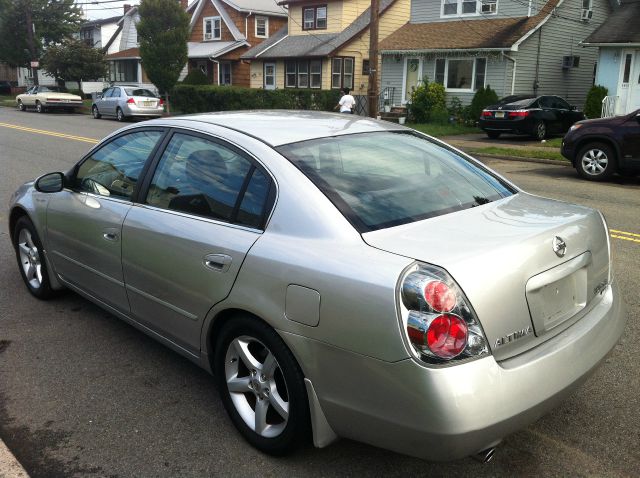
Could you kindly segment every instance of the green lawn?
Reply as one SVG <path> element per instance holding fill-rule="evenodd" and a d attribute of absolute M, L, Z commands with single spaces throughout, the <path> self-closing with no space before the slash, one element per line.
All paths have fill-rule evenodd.
<path fill-rule="evenodd" d="M 16 105 L 15 98 L 14 96 L 0 95 L 0 106 L 11 106 L 15 107 Z"/>
<path fill-rule="evenodd" d="M 423 124 L 407 124 L 407 126 L 435 137 L 439 137 L 457 135 L 477 133 L 481 131 L 477 127 L 454 124 L 437 124 L 425 123 Z"/>
<path fill-rule="evenodd" d="M 485 148 L 476 148 L 465 150 L 471 154 L 477 153 L 480 154 L 488 154 L 506 156 L 510 156 L 530 158 L 547 159 L 562 161 L 569 161 L 561 155 L 559 151 L 555 151 L 551 150 L 547 151 L 532 149 L 509 148 L 493 147 L 487 147 Z"/>

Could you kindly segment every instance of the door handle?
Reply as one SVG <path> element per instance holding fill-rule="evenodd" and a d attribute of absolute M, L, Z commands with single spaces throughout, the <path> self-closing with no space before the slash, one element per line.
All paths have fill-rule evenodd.
<path fill-rule="evenodd" d="M 119 237 L 118 230 L 114 229 L 105 229 L 103 233 L 103 238 L 108 241 L 113 242 L 114 242 L 118 241 Z"/>
<path fill-rule="evenodd" d="M 209 254 L 204 257 L 204 265 L 208 268 L 214 270 L 218 272 L 224 272 L 228 271 L 232 262 L 232 257 L 228 255 L 224 254 Z"/>

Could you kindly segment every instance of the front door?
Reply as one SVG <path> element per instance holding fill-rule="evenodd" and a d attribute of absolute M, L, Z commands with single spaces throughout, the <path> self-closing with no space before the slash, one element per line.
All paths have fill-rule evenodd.
<path fill-rule="evenodd" d="M 629 80 L 629 106 L 626 112 L 636 111 L 634 110 L 640 109 L 640 50 L 635 50 L 634 59 L 634 63 L 630 79 Z"/>
<path fill-rule="evenodd" d="M 634 55 L 632 50 L 623 50 L 622 56 L 620 76 L 620 82 L 618 90 L 619 92 L 619 99 L 622 111 L 620 112 L 623 114 L 630 112 L 629 107 L 631 97 L 630 93 L 631 89 L 630 87 L 632 80 L 632 73 L 634 61 Z"/>
<path fill-rule="evenodd" d="M 403 103 L 410 101 L 413 92 L 420 83 L 422 78 L 422 62 L 420 58 L 406 57 L 404 66 L 403 97 Z"/>
<path fill-rule="evenodd" d="M 156 168 L 142 204 L 134 206 L 125 219 L 123 230 L 123 271 L 133 318 L 187 350 L 197 354 L 200 349 L 200 335 L 204 319 L 211 307 L 229 294 L 246 254 L 260 235 L 267 209 L 271 180 L 264 170 L 242 152 L 229 145 L 200 135 L 178 132 L 173 134 Z"/>
<path fill-rule="evenodd" d="M 276 87 L 276 63 L 264 63 L 264 89 L 269 90 L 274 90 Z"/>
<path fill-rule="evenodd" d="M 80 163 L 70 181 L 69 188 L 51 196 L 47 211 L 47 241 L 50 254 L 56 270 L 64 281 L 123 313 L 128 313 L 129 307 L 124 287 L 121 260 L 122 234 L 122 224 L 132 205 L 131 198 L 144 165 L 164 132 L 160 130 L 146 130 L 122 134 L 93 152 Z"/>

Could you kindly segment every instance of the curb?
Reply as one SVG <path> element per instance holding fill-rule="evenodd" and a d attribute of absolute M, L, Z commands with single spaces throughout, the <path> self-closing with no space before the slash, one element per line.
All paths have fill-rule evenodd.
<path fill-rule="evenodd" d="M 22 466 L 9 450 L 0 438 L 0 477 L 5 478 L 29 478 L 29 476 Z"/>

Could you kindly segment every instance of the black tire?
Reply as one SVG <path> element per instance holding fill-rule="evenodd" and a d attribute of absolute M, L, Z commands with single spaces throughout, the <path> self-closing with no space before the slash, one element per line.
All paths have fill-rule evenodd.
<path fill-rule="evenodd" d="M 92 108 L 92 115 L 94 119 L 100 119 L 102 115 L 100 114 L 97 106 L 95 104 Z"/>
<path fill-rule="evenodd" d="M 15 224 L 13 238 L 13 243 L 20 272 L 24 282 L 27 288 L 31 294 L 39 299 L 44 300 L 54 297 L 58 293 L 51 288 L 48 273 L 43 247 L 33 223 L 27 216 L 22 216 Z M 26 269 L 34 266 L 35 272 L 28 276 Z M 30 249 L 29 253 L 25 248 Z"/>
<path fill-rule="evenodd" d="M 294 357 L 283 341 L 273 329 L 259 319 L 248 315 L 239 315 L 230 319 L 220 330 L 216 339 L 214 369 L 216 379 L 224 406 L 232 421 L 243 437 L 258 450 L 273 455 L 283 455 L 294 451 L 299 445 L 308 441 L 310 428 L 310 419 L 304 377 Z M 264 433 L 257 432 L 258 426 L 257 410 L 261 403 L 264 411 Z M 229 389 L 228 378 L 248 382 L 233 393 Z M 239 343 L 246 343 L 246 354 L 253 362 L 247 360 L 237 352 Z M 287 403 L 287 418 L 283 418 L 275 405 L 279 403 Z M 252 369 L 245 364 L 255 363 L 260 366 Z M 269 360 L 271 353 L 276 362 Z M 267 362 L 271 363 L 273 367 L 268 367 Z"/>
<path fill-rule="evenodd" d="M 492 139 L 498 139 L 501 135 L 501 133 L 499 132 L 493 132 L 487 131 L 486 133 L 489 138 Z"/>
<path fill-rule="evenodd" d="M 18 102 L 18 110 L 23 112 L 26 111 L 26 107 L 22 102 L 20 99 Z"/>
<path fill-rule="evenodd" d="M 38 102 L 37 100 L 36 105 L 36 111 L 39 113 L 43 113 L 45 112 L 45 108 L 44 107 L 39 100 Z"/>
<path fill-rule="evenodd" d="M 547 135 L 547 130 L 545 121 L 539 120 L 534 124 L 533 128 L 532 135 L 536 140 L 541 141 L 545 139 Z"/>
<path fill-rule="evenodd" d="M 117 121 L 121 122 L 125 121 L 126 118 L 121 108 L 118 107 L 116 110 L 116 117 Z"/>
<path fill-rule="evenodd" d="M 575 159 L 575 166 L 578 173 L 582 178 L 593 181 L 602 181 L 612 176 L 617 171 L 617 158 L 614 149 L 609 145 L 605 143 L 594 142 L 584 145 L 578 152 Z"/>

